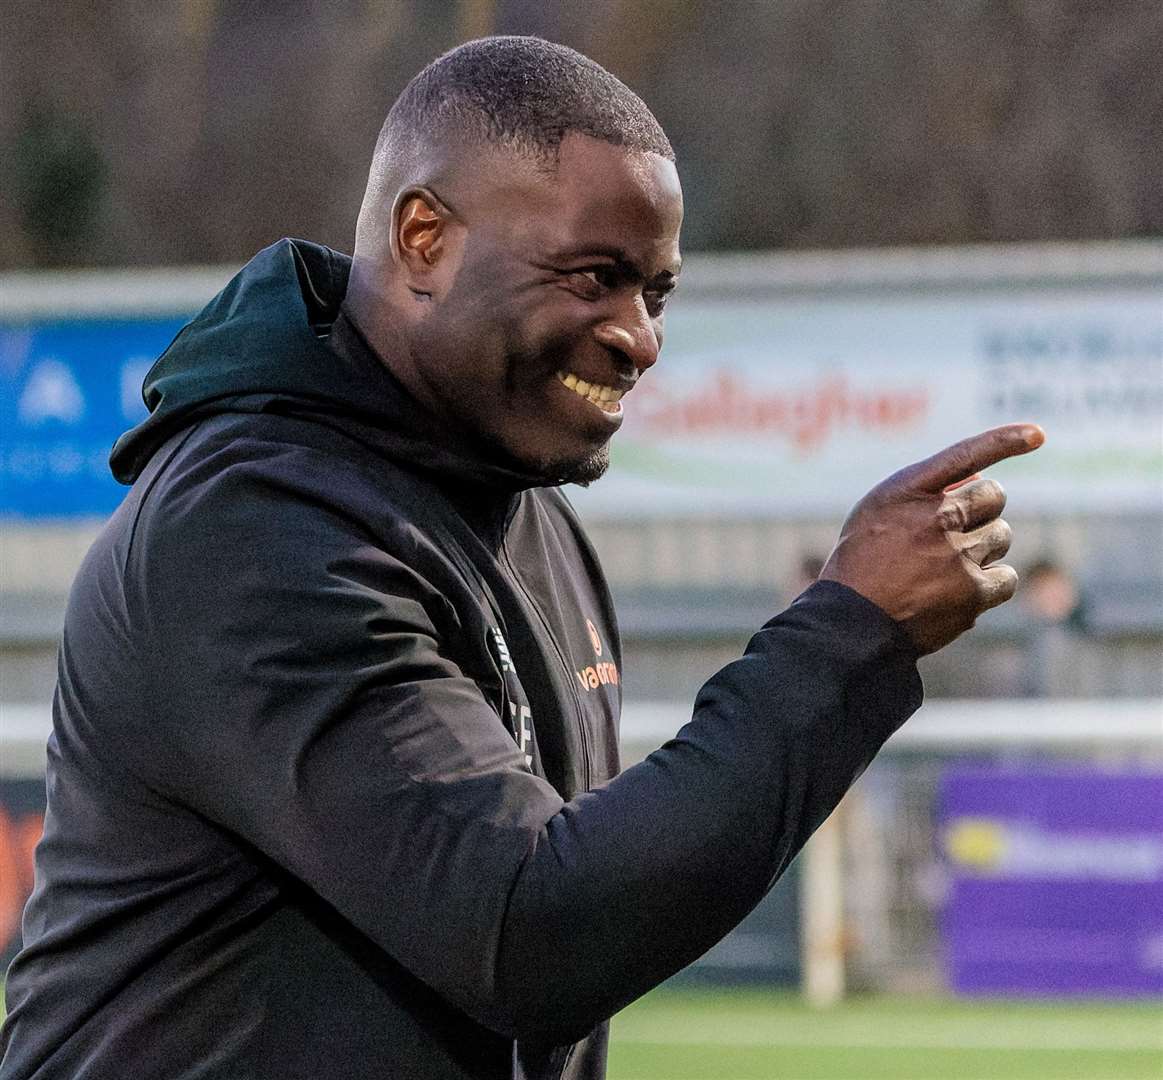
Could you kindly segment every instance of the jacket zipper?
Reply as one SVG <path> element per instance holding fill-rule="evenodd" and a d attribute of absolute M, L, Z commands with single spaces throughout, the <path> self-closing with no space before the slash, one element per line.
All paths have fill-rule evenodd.
<path fill-rule="evenodd" d="M 506 541 L 502 540 L 501 549 L 506 567 L 511 577 L 537 617 L 552 645 L 559 661 L 574 704 L 574 716 L 581 743 L 584 791 L 589 791 L 591 787 L 591 766 L 587 731 L 580 699 L 574 680 L 575 676 L 541 608 L 521 578 L 511 558 Z"/>

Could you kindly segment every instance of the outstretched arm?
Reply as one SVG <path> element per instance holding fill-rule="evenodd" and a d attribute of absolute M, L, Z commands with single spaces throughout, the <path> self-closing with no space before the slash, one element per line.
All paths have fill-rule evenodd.
<path fill-rule="evenodd" d="M 456 617 L 443 595 L 402 559 L 376 547 L 344 516 L 316 503 L 309 514 L 287 496 L 287 480 L 241 465 L 202 490 L 187 491 L 152 522 L 137 616 L 161 680 L 156 693 L 166 703 L 147 754 L 124 748 L 153 786 L 247 841 L 308 886 L 379 948 L 481 1023 L 524 1040 L 558 1043 L 574 1039 L 704 951 L 754 905 L 886 739 L 921 701 L 914 657 L 998 599 L 999 594 L 965 584 L 984 572 L 955 540 L 988 524 L 951 517 L 943 491 L 950 472 L 966 475 L 1029 444 L 1028 436 L 995 433 L 890 479 L 853 512 L 824 580 L 757 634 L 742 657 L 712 678 L 698 695 L 691 721 L 671 742 L 611 783 L 565 804 L 547 783 L 529 773 L 500 719 L 455 658 Z M 245 549 L 249 557 L 221 573 L 222 553 Z"/>

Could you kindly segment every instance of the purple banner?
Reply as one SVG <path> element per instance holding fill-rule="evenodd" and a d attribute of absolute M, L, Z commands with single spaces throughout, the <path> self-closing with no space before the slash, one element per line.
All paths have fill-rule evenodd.
<path fill-rule="evenodd" d="M 941 922 L 950 988 L 966 994 L 1101 995 L 1125 996 L 1163 994 L 1163 773 L 1140 771 L 1112 772 L 1084 766 L 1058 767 L 952 767 L 943 778 L 938 801 L 938 846 L 951 883 Z"/>

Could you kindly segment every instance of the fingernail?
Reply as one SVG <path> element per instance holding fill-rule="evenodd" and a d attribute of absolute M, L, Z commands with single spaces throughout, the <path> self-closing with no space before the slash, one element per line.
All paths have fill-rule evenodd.
<path fill-rule="evenodd" d="M 1022 430 L 1022 436 L 1028 447 L 1032 449 L 1040 447 L 1045 442 L 1045 435 L 1043 430 L 1037 425 L 1026 425 Z"/>

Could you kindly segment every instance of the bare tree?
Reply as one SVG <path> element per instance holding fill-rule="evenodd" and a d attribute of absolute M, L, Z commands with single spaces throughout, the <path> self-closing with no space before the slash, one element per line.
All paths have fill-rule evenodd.
<path fill-rule="evenodd" d="M 469 28 L 539 34 L 574 45 L 614 70 L 651 102 L 675 144 L 688 198 L 687 247 L 783 247 L 1163 235 L 1160 135 L 1163 125 L 1163 6 L 1155 0 L 742 0 L 711 5 L 679 0 L 599 0 L 582 6 L 515 0 L 471 4 L 389 0 L 261 5 L 239 0 L 129 0 L 113 6 L 62 0 L 54 5 L 18 5 L 0 38 L 0 182 L 13 197 L 0 203 L 0 266 L 237 261 L 283 234 L 303 235 L 348 248 L 371 145 L 386 108 L 409 76 Z"/>

